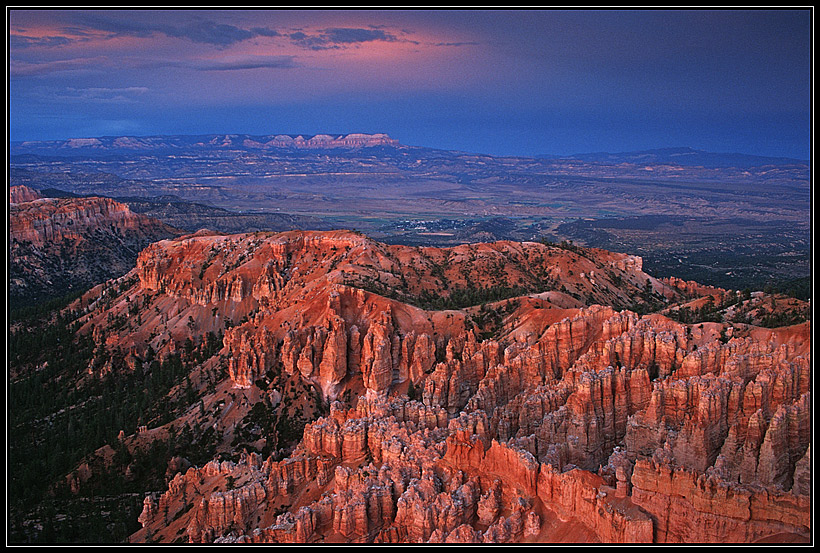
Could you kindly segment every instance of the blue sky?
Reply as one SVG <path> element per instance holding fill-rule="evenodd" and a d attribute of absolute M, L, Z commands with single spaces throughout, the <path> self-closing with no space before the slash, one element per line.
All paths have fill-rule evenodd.
<path fill-rule="evenodd" d="M 13 140 L 38 140 L 111 135 L 239 133 L 266 134 L 385 132 L 407 144 L 502 155 L 563 154 L 686 146 L 712 151 L 809 158 L 811 143 L 811 76 L 812 13 L 806 10 L 473 11 L 291 11 L 9 10 L 9 137 Z"/>

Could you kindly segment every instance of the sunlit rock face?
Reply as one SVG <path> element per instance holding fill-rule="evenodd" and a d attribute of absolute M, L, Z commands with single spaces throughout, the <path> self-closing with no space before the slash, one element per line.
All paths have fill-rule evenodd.
<path fill-rule="evenodd" d="M 217 404 L 218 417 L 206 420 L 224 434 L 222 451 L 235 454 L 233 462 L 214 462 L 176 474 L 163 492 L 147 496 L 134 541 L 249 543 L 327 543 L 716 542 L 795 541 L 809 537 L 811 404 L 810 323 L 772 329 L 721 322 L 684 324 L 666 317 L 663 310 L 707 296 L 723 301 L 730 291 L 651 278 L 634 257 L 597 250 L 568 250 L 542 244 L 502 242 L 442 249 L 387 246 L 352 232 L 221 235 L 205 232 L 155 243 L 143 251 L 120 296 L 147 307 L 140 326 L 116 335 L 116 344 L 139 361 L 147 342 L 159 356 L 181 349 L 188 338 L 198 345 L 207 333 L 221 333 L 220 353 L 199 371 L 224 370 L 217 392 L 202 390 L 204 404 Z M 232 439 L 247 414 L 261 401 L 270 417 L 313 409 L 299 436 L 269 456 L 252 447 L 232 450 Z M 82 322 L 90 333 L 125 306 L 123 298 L 102 303 L 89 293 Z M 643 315 L 624 307 L 639 297 L 652 299 L 654 312 Z M 230 404 L 210 403 L 216 397 L 233 398 Z"/>

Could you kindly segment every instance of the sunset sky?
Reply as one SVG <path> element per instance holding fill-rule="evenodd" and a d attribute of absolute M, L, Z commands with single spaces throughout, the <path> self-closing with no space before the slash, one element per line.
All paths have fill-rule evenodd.
<path fill-rule="evenodd" d="M 229 133 L 270 134 L 384 132 L 406 144 L 502 155 L 564 154 L 686 146 L 718 152 L 738 152 L 808 159 L 811 145 L 811 82 L 812 14 L 810 10 L 741 11 L 234 11 L 14 10 L 7 10 L 9 38 L 8 75 L 9 100 L 8 129 L 10 140 L 47 140 L 90 136 Z"/>

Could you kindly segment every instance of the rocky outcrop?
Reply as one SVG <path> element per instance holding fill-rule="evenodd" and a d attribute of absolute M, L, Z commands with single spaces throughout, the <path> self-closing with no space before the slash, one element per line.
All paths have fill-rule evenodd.
<path fill-rule="evenodd" d="M 235 387 L 244 388 L 249 388 L 269 370 L 275 365 L 277 357 L 276 344 L 274 336 L 264 328 L 258 333 L 250 334 L 242 328 L 226 330 L 223 340 L 224 345 L 230 353 L 228 368 L 228 374 Z"/>
<path fill-rule="evenodd" d="M 793 486 L 792 491 L 795 495 L 804 496 L 809 496 L 812 490 L 811 483 L 811 446 L 809 446 L 804 454 L 795 464 L 795 468 L 793 478 Z"/>
<path fill-rule="evenodd" d="M 87 288 L 127 273 L 134 266 L 139 251 L 152 242 L 179 234 L 176 230 L 155 220 L 133 212 L 125 205 L 110 199 L 97 197 L 61 199 L 35 197 L 32 190 L 22 186 L 10 188 L 9 223 L 9 299 L 14 306 L 23 301 L 31 304 L 74 291 Z"/>
<path fill-rule="evenodd" d="M 38 191 L 27 186 L 23 185 L 9 186 L 9 204 L 16 204 L 34 201 L 43 197 Z"/>
<path fill-rule="evenodd" d="M 633 490 L 632 501 L 650 514 L 653 521 L 656 541 L 685 543 L 702 542 L 750 542 L 779 533 L 804 534 L 811 528 L 809 498 L 782 492 L 772 492 L 762 488 L 730 485 L 714 475 L 701 474 L 683 469 L 673 469 L 667 462 L 643 459 L 636 463 L 632 479 Z"/>
<path fill-rule="evenodd" d="M 705 286 L 694 281 L 687 281 L 674 277 L 667 277 L 660 280 L 668 285 L 681 291 L 688 297 L 693 297 L 706 296 L 714 294 L 721 294 L 725 291 L 715 287 Z"/>
<path fill-rule="evenodd" d="M 454 464 L 479 468 L 484 471 L 504 475 L 506 485 L 522 491 L 530 497 L 536 497 L 565 520 L 578 519 L 593 530 L 602 542 L 652 542 L 652 522 L 647 515 L 635 509 L 624 511 L 623 507 L 613 502 L 614 496 L 603 490 L 605 483 L 601 478 L 588 472 L 577 469 L 562 473 L 550 465 L 539 464 L 531 454 L 495 442 L 484 452 L 482 442 L 473 440 L 469 443 L 461 442 L 457 439 L 449 441 L 447 459 Z M 492 493 L 484 497 L 485 504 L 496 505 L 495 501 L 490 499 Z M 485 509 L 489 519 L 494 511 Z"/>
<path fill-rule="evenodd" d="M 91 198 L 49 199 L 26 202 L 15 202 L 10 208 L 10 217 L 9 226 L 10 240 L 39 247 L 68 240 L 73 241 L 85 239 L 86 235 L 97 230 L 108 232 L 112 230 L 118 234 L 136 233 L 144 236 L 159 235 L 170 237 L 172 233 L 168 227 L 157 221 L 132 212 L 126 205 L 107 198 L 93 197 Z M 10 190 L 10 198 L 14 196 L 19 200 L 22 195 Z"/>
<path fill-rule="evenodd" d="M 224 492 L 213 493 L 207 499 L 203 497 L 195 508 L 195 512 L 187 531 L 190 541 L 194 543 L 208 542 L 213 540 L 214 536 L 223 535 L 227 530 L 247 531 L 251 515 L 265 498 L 264 488 L 257 481 L 241 488 Z"/>
<path fill-rule="evenodd" d="M 393 380 L 393 344 L 392 337 L 393 333 L 392 318 L 389 312 L 384 312 L 372 323 L 364 337 L 361 353 L 362 360 L 361 369 L 364 385 L 368 390 L 368 394 L 381 395 L 386 395 Z"/>
<path fill-rule="evenodd" d="M 650 456 L 658 449 L 670 450 L 678 465 L 702 472 L 719 462 L 723 476 L 730 481 L 759 482 L 765 485 L 776 484 L 785 489 L 791 488 L 790 472 L 809 444 L 809 411 L 807 405 L 809 395 L 802 385 L 788 385 L 800 379 L 793 377 L 802 370 L 803 362 L 798 359 L 794 364 L 779 365 L 780 369 L 763 371 L 749 383 L 711 374 L 680 380 L 666 380 L 656 384 L 647 408 L 630 419 L 625 442 L 632 457 Z M 777 372 L 778 392 L 774 393 L 770 386 L 773 374 Z"/>
<path fill-rule="evenodd" d="M 320 486 L 333 480 L 333 493 L 278 518 L 276 524 L 235 538 L 239 541 L 305 542 L 333 534 L 352 541 L 455 543 L 509 543 L 541 536 L 543 516 L 578 523 L 603 542 L 681 541 L 697 535 L 699 541 L 752 541 L 776 534 L 805 535 L 810 526 L 801 510 L 806 509 L 810 400 L 804 342 L 772 335 L 768 347 L 751 346 L 752 340 L 708 343 L 708 347 L 691 348 L 697 337 L 663 319 L 654 324 L 627 313 L 604 312 L 594 307 L 556 325 L 555 335 L 574 333 L 575 345 L 549 364 L 530 365 L 528 348 L 544 347 L 536 340 L 502 348 L 494 341 L 477 342 L 473 334 L 448 342 L 446 357 L 426 376 L 420 403 L 369 386 L 354 410 L 335 402 L 329 415 L 305 427 L 301 453 L 285 463 L 300 470 L 282 479 L 290 484 L 267 486 L 269 498 L 277 493 L 298 494 L 298 483 L 316 478 Z M 360 356 L 395 368 L 416 335 L 403 342 L 390 339 L 394 317 L 382 310 L 367 328 Z M 700 350 L 699 375 L 675 378 L 685 358 Z M 387 370 L 373 372 L 378 363 L 364 366 L 370 386 L 388 386 Z M 667 348 L 623 348 L 620 344 L 641 344 L 668 331 Z M 623 364 L 594 370 L 596 362 L 613 359 L 615 350 Z M 455 399 L 449 388 L 463 391 L 468 400 Z M 548 511 L 532 511 L 536 500 Z M 650 379 L 650 366 L 663 367 Z M 148 501 L 145 513 L 157 511 Z"/>

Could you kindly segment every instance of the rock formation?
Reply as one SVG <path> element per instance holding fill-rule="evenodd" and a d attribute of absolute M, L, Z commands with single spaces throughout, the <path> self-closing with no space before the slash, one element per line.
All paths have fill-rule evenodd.
<path fill-rule="evenodd" d="M 17 147 L 38 149 L 43 148 L 53 149 L 58 152 L 83 150 L 128 152 L 133 151 L 203 149 L 223 149 L 252 150 L 278 148 L 302 149 L 353 148 L 380 146 L 400 146 L 398 141 L 383 133 L 351 133 L 345 134 L 289 135 L 284 134 L 266 135 L 243 135 L 237 134 L 201 136 L 162 136 L 78 138 L 57 141 L 31 142 L 19 143 Z"/>
<path fill-rule="evenodd" d="M 611 306 L 652 291 L 652 301 L 669 307 L 715 290 L 658 281 L 642 272 L 639 260 L 598 250 L 570 251 L 542 244 L 495 243 L 443 249 L 384 246 L 357 234 L 339 232 L 227 235 L 204 233 L 158 242 L 144 249 L 120 296 L 146 308 L 140 324 L 116 336 L 116 343 L 139 359 L 147 342 L 161 356 L 193 336 L 194 348 L 207 333 L 224 332 L 221 352 L 199 368 L 197 374 L 225 371 L 216 392 L 204 390 L 200 421 L 223 432 L 223 453 L 237 455 L 230 445 L 265 420 L 256 417 L 261 411 L 281 425 L 259 443 L 277 443 L 273 449 L 245 442 L 238 462 L 216 461 L 175 474 L 163 495 L 146 497 L 135 541 L 186 539 L 191 542 L 290 543 L 343 542 L 406 543 L 491 543 L 573 541 L 630 542 L 751 542 L 769 538 L 799 540 L 809 537 L 811 406 L 810 323 L 771 329 L 725 322 L 679 323 L 655 312 L 645 315 Z M 123 299 L 100 302 L 98 289 L 81 300 L 80 323 L 100 341 L 113 340 L 96 329 L 128 307 Z M 487 301 L 487 290 L 525 282 L 533 292 Z M 431 308 L 429 293 L 448 299 L 447 309 Z M 300 417 L 299 434 L 291 439 L 285 431 Z M 471 282 L 461 269 L 469 262 Z"/>
<path fill-rule="evenodd" d="M 385 134 L 374 134 L 352 133 L 345 135 L 332 135 L 322 134 L 311 136 L 304 136 L 278 135 L 261 140 L 245 139 L 243 145 L 250 148 L 304 148 L 308 149 L 323 148 L 349 148 L 379 146 L 395 146 L 399 143 Z"/>
<path fill-rule="evenodd" d="M 9 204 L 16 204 L 30 202 L 42 198 L 41 194 L 36 190 L 24 185 L 18 185 L 9 187 Z"/>
<path fill-rule="evenodd" d="M 126 205 L 107 198 L 96 197 L 63 199 L 43 198 L 32 189 L 21 185 L 10 188 L 9 223 L 9 291 L 11 304 L 26 303 L 63 295 L 71 291 L 87 288 L 123 274 L 133 268 L 138 253 L 151 242 L 179 235 L 178 231 L 153 219 L 131 212 Z"/>

